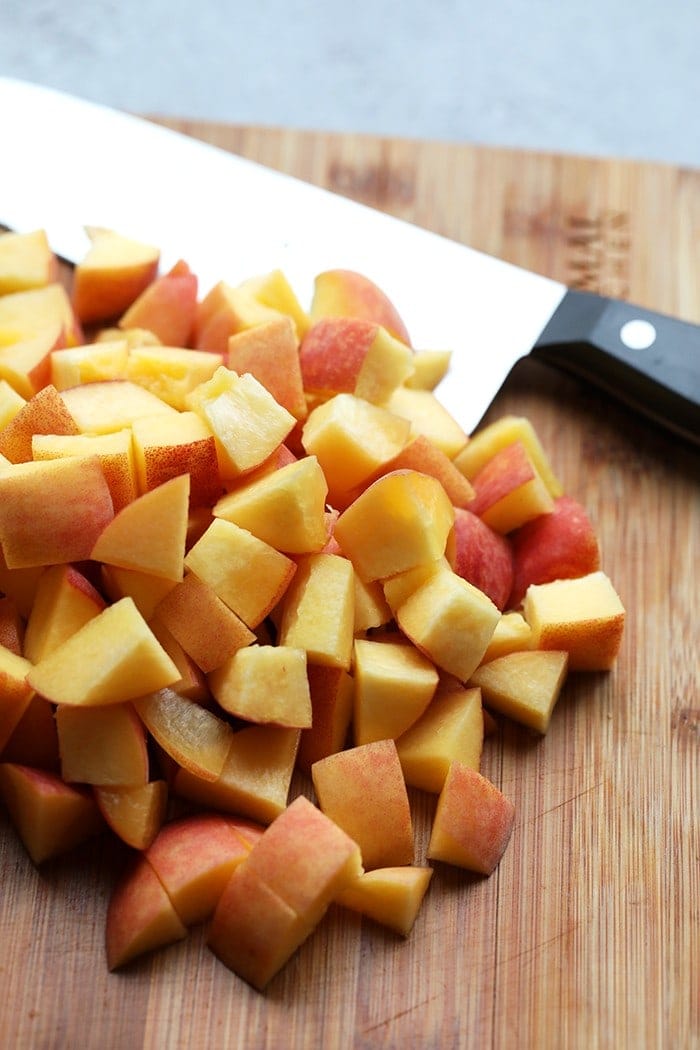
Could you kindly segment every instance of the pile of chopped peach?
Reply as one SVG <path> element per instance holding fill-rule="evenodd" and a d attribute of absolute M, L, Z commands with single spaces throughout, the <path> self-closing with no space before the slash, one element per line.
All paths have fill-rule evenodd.
<path fill-rule="evenodd" d="M 203 290 L 184 260 L 162 274 L 158 249 L 98 228 L 83 261 L 63 281 L 44 232 L 0 235 L 0 795 L 25 848 L 37 866 L 102 832 L 122 839 L 130 862 L 115 888 L 106 919 L 106 962 L 111 969 L 184 936 L 192 925 L 206 922 L 211 950 L 236 974 L 262 990 L 335 904 L 408 936 L 437 864 L 454 865 L 489 876 L 505 854 L 516 807 L 480 770 L 485 740 L 501 717 L 544 735 L 570 670 L 608 670 L 616 663 L 625 609 L 601 564 L 596 533 L 584 508 L 564 491 L 530 421 L 506 416 L 469 435 L 441 405 L 436 388 L 449 368 L 449 353 L 415 346 L 388 296 L 366 276 L 339 269 L 318 274 L 311 303 L 304 307 L 280 270 Z M 418 856 L 411 800 L 413 791 L 431 793 L 436 803 L 424 860 Z"/>

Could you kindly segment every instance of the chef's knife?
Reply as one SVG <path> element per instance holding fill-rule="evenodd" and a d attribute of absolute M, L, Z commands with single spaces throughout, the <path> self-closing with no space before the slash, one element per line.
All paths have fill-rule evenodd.
<path fill-rule="evenodd" d="M 332 267 L 355 269 L 370 277 L 388 294 L 406 323 L 414 347 L 452 350 L 451 369 L 436 393 L 468 433 L 477 426 L 514 364 L 528 352 L 587 379 L 667 427 L 700 445 L 700 327 L 623 302 L 580 292 L 350 200 L 137 117 L 34 84 L 0 77 L 0 223 L 19 232 L 44 228 L 57 255 L 77 262 L 87 251 L 86 226 L 104 226 L 159 247 L 164 267 L 184 257 L 198 277 L 203 291 L 221 279 L 234 284 L 256 274 L 281 268 L 303 302 L 310 300 L 315 274 Z"/>

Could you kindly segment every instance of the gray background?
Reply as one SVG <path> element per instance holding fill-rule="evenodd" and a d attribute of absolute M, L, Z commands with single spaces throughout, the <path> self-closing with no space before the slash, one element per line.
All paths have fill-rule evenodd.
<path fill-rule="evenodd" d="M 92 0 L 0 0 L 0 73 L 41 82 L 136 112 L 298 128 L 354 131 L 663 161 L 700 168 L 700 0 L 382 0 L 188 0 Z"/>

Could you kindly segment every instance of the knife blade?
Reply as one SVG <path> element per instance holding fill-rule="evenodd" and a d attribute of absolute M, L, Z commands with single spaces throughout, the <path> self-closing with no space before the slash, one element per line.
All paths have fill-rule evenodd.
<path fill-rule="evenodd" d="M 363 272 L 385 291 L 405 321 L 414 348 L 451 350 L 451 368 L 435 393 L 469 434 L 475 429 L 516 362 L 529 353 L 590 382 L 682 437 L 700 445 L 700 326 L 617 300 L 567 288 L 563 283 L 526 270 L 369 207 L 133 115 L 26 81 L 0 77 L 0 224 L 20 232 L 44 228 L 56 254 L 76 263 L 88 248 L 85 226 L 103 226 L 159 247 L 164 268 L 184 257 L 206 290 L 220 280 L 235 284 L 257 274 L 281 268 L 302 301 L 310 301 L 314 277 L 323 270 L 339 267 Z"/>

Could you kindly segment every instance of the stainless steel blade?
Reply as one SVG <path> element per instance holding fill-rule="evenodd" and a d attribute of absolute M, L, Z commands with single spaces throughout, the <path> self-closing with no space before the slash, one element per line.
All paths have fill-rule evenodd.
<path fill-rule="evenodd" d="M 349 200 L 136 117 L 47 88 L 8 78 L 0 78 L 0 223 L 22 232 L 44 227 L 57 254 L 76 262 L 87 251 L 86 225 L 108 227 L 160 247 L 164 267 L 183 257 L 198 275 L 203 293 L 219 279 L 234 283 L 275 268 L 282 269 L 303 302 L 309 303 L 315 275 L 328 268 L 341 267 L 362 271 L 384 289 L 402 314 L 415 347 L 452 350 L 452 368 L 437 392 L 442 402 L 469 433 L 478 423 L 516 361 L 529 352 L 566 293 L 566 287 Z"/>

